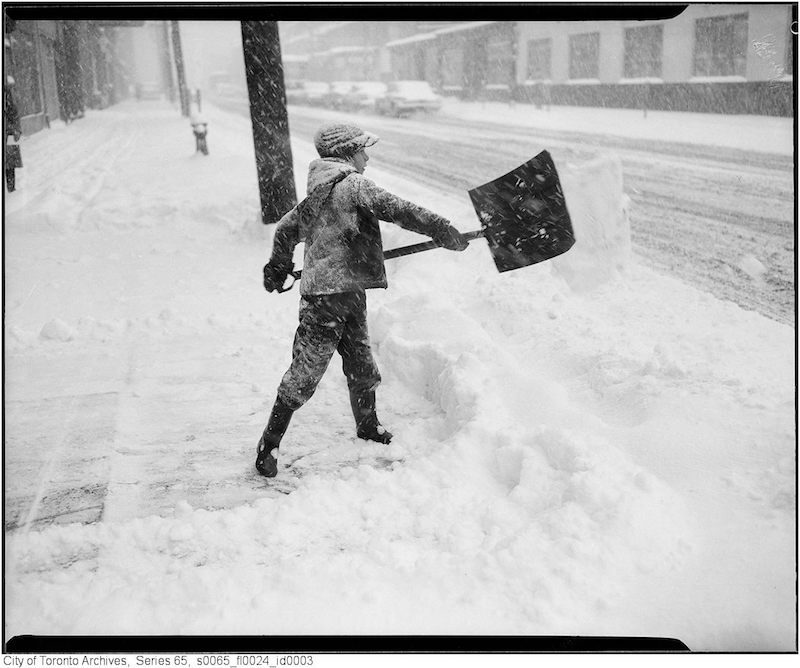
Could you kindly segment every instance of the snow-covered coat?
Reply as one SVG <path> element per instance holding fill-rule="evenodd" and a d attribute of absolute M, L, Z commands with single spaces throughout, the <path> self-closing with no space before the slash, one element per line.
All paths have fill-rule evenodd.
<path fill-rule="evenodd" d="M 306 243 L 300 290 L 301 295 L 332 294 L 387 286 L 379 220 L 393 222 L 406 229 L 427 235 L 436 240 L 445 236 L 453 229 L 447 220 L 424 208 L 391 194 L 363 176 L 346 160 L 328 157 L 315 160 L 310 164 L 307 187 L 307 198 L 283 216 L 277 224 L 270 263 L 280 266 L 290 266 L 295 246 L 302 241 Z"/>

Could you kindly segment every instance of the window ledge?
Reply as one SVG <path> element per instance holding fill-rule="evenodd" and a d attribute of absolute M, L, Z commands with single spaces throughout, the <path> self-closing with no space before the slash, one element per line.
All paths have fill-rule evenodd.
<path fill-rule="evenodd" d="M 524 81 L 524 85 L 550 84 L 552 84 L 552 79 L 528 79 Z"/>
<path fill-rule="evenodd" d="M 594 78 L 588 78 L 584 79 L 568 79 L 565 83 L 569 85 L 578 85 L 589 84 L 596 85 L 601 83 L 600 79 Z"/>
<path fill-rule="evenodd" d="M 663 78 L 651 77 L 640 77 L 638 78 L 624 78 L 620 79 L 619 84 L 663 84 L 664 82 Z"/>
<path fill-rule="evenodd" d="M 694 76 L 689 78 L 689 83 L 713 83 L 736 82 L 745 82 L 747 81 L 746 77 L 735 75 L 730 75 L 726 76 Z"/>

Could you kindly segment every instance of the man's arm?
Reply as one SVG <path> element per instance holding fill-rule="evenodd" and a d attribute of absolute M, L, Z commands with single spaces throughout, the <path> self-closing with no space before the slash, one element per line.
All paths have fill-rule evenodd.
<path fill-rule="evenodd" d="M 273 239 L 273 245 L 270 263 L 277 266 L 288 265 L 292 264 L 293 253 L 295 248 L 299 242 L 299 228 L 300 216 L 297 207 L 294 207 L 281 218 L 276 225 L 276 228 Z"/>
<path fill-rule="evenodd" d="M 429 236 L 442 246 L 451 250 L 464 250 L 469 243 L 462 239 L 459 232 L 448 220 L 429 210 L 397 196 L 379 187 L 370 180 L 362 177 L 359 181 L 358 188 L 358 202 L 361 207 L 370 211 L 381 220 L 394 223 L 405 229 Z"/>
<path fill-rule="evenodd" d="M 299 241 L 299 227 L 300 215 L 296 206 L 278 221 L 274 235 L 272 252 L 270 260 L 263 268 L 263 283 L 266 290 L 271 292 L 282 287 L 288 275 L 293 269 L 293 252 Z"/>

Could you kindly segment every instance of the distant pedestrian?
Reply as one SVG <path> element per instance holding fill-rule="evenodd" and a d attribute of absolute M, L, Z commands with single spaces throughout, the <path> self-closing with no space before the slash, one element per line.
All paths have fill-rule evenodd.
<path fill-rule="evenodd" d="M 293 252 L 298 242 L 305 242 L 304 263 L 300 287 L 301 297 L 298 328 L 294 340 L 292 361 L 279 386 L 276 400 L 267 425 L 257 447 L 256 470 L 266 477 L 276 476 L 278 448 L 292 416 L 314 393 L 335 351 L 341 355 L 358 438 L 389 444 L 392 437 L 377 418 L 375 391 L 382 379 L 372 354 L 367 329 L 366 288 L 387 288 L 379 220 L 392 222 L 406 229 L 428 235 L 446 249 L 464 251 L 468 244 L 445 218 L 390 193 L 363 176 L 368 159 L 365 149 L 378 142 L 378 137 L 352 125 L 336 123 L 320 127 L 313 140 L 320 158 L 310 163 L 306 199 L 283 216 L 275 230 L 271 259 L 264 268 L 264 286 L 270 292 L 282 287 L 293 267 Z"/>
<path fill-rule="evenodd" d="M 19 112 L 13 98 L 12 88 L 13 80 L 9 76 L 4 83 L 3 92 L 3 108 L 5 139 L 4 145 L 5 178 L 7 190 L 12 193 L 16 188 L 15 169 L 23 167 L 20 147 L 18 143 L 22 134 Z M 9 144 L 9 138 L 13 138 L 14 142 Z"/>

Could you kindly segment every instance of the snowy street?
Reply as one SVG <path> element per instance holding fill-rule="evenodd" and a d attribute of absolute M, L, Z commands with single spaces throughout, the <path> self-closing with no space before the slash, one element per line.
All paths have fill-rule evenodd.
<path fill-rule="evenodd" d="M 5 198 L 5 424 L 6 634 L 422 634 L 619 635 L 677 637 L 695 651 L 792 651 L 796 649 L 794 290 L 792 119 L 719 117 L 713 137 L 702 130 L 708 116 L 664 113 L 662 136 L 642 136 L 619 110 L 615 131 L 605 132 L 601 110 L 563 110 L 598 129 L 570 133 L 552 124 L 559 110 L 494 109 L 492 124 L 471 117 L 481 105 L 451 105 L 437 119 L 357 116 L 363 127 L 380 135 L 365 175 L 383 187 L 446 216 L 463 232 L 480 226 L 466 192 L 547 148 L 557 162 L 576 232 L 577 246 L 557 260 L 499 275 L 482 239 L 461 254 L 438 250 L 387 262 L 389 289 L 368 292 L 370 335 L 384 381 L 378 391 L 378 415 L 397 436 L 389 447 L 356 439 L 338 356 L 314 397 L 295 417 L 281 447 L 278 478 L 262 479 L 253 469 L 255 447 L 290 357 L 300 292 L 267 295 L 260 283 L 274 228 L 261 225 L 250 120 L 236 108 L 208 106 L 210 156 L 196 154 L 188 120 L 166 102 L 126 102 L 24 138 L 16 191 Z M 298 198 L 303 198 L 313 130 L 334 112 L 289 107 Z M 425 240 L 389 224 L 382 224 L 385 249 Z M 762 122 L 763 141 L 733 123 Z"/>

